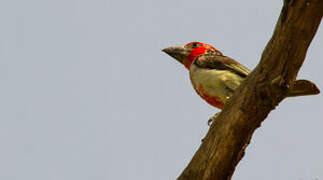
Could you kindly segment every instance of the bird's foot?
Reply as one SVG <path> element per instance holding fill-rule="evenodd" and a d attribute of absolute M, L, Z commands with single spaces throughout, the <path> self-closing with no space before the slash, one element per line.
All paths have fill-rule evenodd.
<path fill-rule="evenodd" d="M 215 123 L 216 118 L 219 116 L 220 112 L 217 113 L 209 119 L 207 124 L 209 125 L 207 126 L 211 126 L 211 123 L 212 125 L 214 121 Z"/>

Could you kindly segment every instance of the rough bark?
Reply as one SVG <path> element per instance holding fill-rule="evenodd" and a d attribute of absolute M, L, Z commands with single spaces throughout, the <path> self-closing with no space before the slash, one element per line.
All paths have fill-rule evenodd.
<path fill-rule="evenodd" d="M 180 180 L 187 180 L 210 179 L 215 180 L 230 179 L 238 163 L 244 155 L 245 149 L 249 143 L 254 132 L 261 124 L 270 112 L 292 91 L 290 90 L 313 91 L 319 92 L 314 83 L 304 80 L 296 80 L 298 72 L 303 63 L 308 48 L 319 26 L 323 12 L 323 0 L 285 0 L 282 10 L 272 37 L 264 50 L 260 62 L 257 66 L 244 82 L 238 89 L 211 126 L 201 145 L 189 164 L 178 178 Z"/>

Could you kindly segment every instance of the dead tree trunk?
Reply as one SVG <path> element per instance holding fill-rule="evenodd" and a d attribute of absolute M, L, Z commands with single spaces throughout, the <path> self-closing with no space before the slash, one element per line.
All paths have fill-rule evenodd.
<path fill-rule="evenodd" d="M 296 80 L 297 74 L 303 63 L 308 48 L 319 26 L 323 13 L 323 0 L 285 0 L 282 10 L 272 37 L 263 52 L 260 62 L 257 66 L 225 106 L 223 110 L 211 127 L 198 150 L 187 167 L 179 177 L 178 180 L 187 180 L 210 179 L 215 180 L 230 179 L 234 171 L 236 166 L 243 156 L 245 149 L 249 143 L 254 132 L 261 124 L 267 116 L 287 95 L 292 90 L 307 91 L 315 93 L 320 93 L 314 84 L 309 81 L 303 80 Z"/>

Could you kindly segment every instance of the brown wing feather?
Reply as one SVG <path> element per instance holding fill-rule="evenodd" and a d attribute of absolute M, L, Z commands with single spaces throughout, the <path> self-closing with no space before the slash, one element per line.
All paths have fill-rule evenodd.
<path fill-rule="evenodd" d="M 244 66 L 233 59 L 229 57 L 220 55 L 212 54 L 205 54 L 203 55 L 202 55 L 197 58 L 196 59 L 194 63 L 198 66 L 202 68 L 214 69 L 223 70 L 228 70 L 237 74 L 241 76 L 242 77 L 247 77 L 250 72 L 250 70 Z"/>

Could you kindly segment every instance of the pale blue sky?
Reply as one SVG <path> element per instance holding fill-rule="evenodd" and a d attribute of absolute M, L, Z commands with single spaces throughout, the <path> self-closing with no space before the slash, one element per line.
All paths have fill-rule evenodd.
<path fill-rule="evenodd" d="M 281 0 L 269 1 L 228 1 L 206 0 L 202 1 L 190 0 L 165 0 L 161 1 L 141 0 L 136 1 L 88 0 L 2 0 L 0 6 L 0 179 L 8 180 L 152 180 L 176 179 L 190 160 L 208 129 L 207 119 L 219 111 L 201 100 L 196 94 L 190 84 L 187 70 L 167 55 L 161 52 L 163 48 L 173 45 L 183 45 L 191 41 L 202 41 L 215 46 L 226 55 L 235 58 L 252 70 L 259 60 L 263 49 L 271 36 L 282 5 Z M 323 143 L 323 95 L 285 99 L 269 116 L 255 134 L 245 156 L 238 166 L 233 179 L 245 180 L 256 179 L 273 180 L 300 179 L 304 180 L 323 179 Z M 298 77 L 313 80 L 322 90 L 323 44 L 323 32 L 321 27 L 312 43 Z"/>

